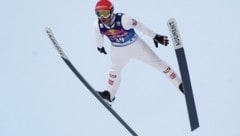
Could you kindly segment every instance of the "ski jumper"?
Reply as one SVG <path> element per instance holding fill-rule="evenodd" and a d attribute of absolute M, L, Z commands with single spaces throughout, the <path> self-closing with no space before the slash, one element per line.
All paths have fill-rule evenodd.
<path fill-rule="evenodd" d="M 131 58 L 136 58 L 154 67 L 158 70 L 164 73 L 165 76 L 172 82 L 174 86 L 178 88 L 178 87 L 182 81 L 179 77 L 170 66 L 164 61 L 159 58 L 141 38 L 136 34 L 135 29 L 147 35 L 152 38 L 157 34 L 145 26 L 140 22 L 122 13 L 116 13 L 114 16 L 114 23 L 110 26 L 103 25 L 100 21 L 96 21 L 95 26 L 96 37 L 97 47 L 103 47 L 104 38 L 104 34 L 110 40 L 112 45 L 111 48 L 111 68 L 109 72 L 109 77 L 107 85 L 107 89 L 111 95 L 112 100 L 115 96 L 120 83 L 121 77 L 121 72 L 124 66 L 128 63 Z"/>

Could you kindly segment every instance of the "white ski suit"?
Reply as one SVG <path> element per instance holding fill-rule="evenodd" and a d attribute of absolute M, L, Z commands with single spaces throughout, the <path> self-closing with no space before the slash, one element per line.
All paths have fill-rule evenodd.
<path fill-rule="evenodd" d="M 174 71 L 167 63 L 159 58 L 149 47 L 137 34 L 134 30 L 137 30 L 145 34 L 151 38 L 153 38 L 157 34 L 145 26 L 140 22 L 124 14 L 120 13 L 116 13 L 114 16 L 114 21 L 113 25 L 109 26 L 104 25 L 100 21 L 96 21 L 94 25 L 96 34 L 96 41 L 99 48 L 103 47 L 104 35 L 108 37 L 112 44 L 111 49 L 111 68 L 109 72 L 109 77 L 107 85 L 107 89 L 111 95 L 112 100 L 115 96 L 120 83 L 121 77 L 121 73 L 122 69 L 128 62 L 131 58 L 135 58 L 139 59 L 148 64 L 154 67 L 158 70 L 164 73 L 165 76 L 178 88 L 181 82 L 182 82 L 178 75 Z"/>

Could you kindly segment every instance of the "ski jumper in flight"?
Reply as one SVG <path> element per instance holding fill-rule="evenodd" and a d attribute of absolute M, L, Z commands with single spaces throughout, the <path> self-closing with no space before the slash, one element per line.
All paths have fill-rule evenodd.
<path fill-rule="evenodd" d="M 182 92 L 184 93 L 181 80 L 179 76 L 175 72 L 170 65 L 156 55 L 153 51 L 136 32 L 135 30 L 139 31 L 153 39 L 156 48 L 158 48 L 158 43 L 164 46 L 167 46 L 169 42 L 167 36 L 162 35 L 158 34 L 151 30 L 142 23 L 135 19 L 130 17 L 123 13 L 114 13 L 114 7 L 112 3 L 108 0 L 99 0 L 96 4 L 95 8 L 95 12 L 97 16 L 97 20 L 94 24 L 95 29 L 96 37 L 97 48 L 100 53 L 107 54 L 103 44 L 104 42 L 104 35 L 110 40 L 111 44 L 111 67 L 109 73 L 106 90 L 98 92 L 102 98 L 110 104 L 115 100 L 115 96 L 120 84 L 121 78 L 121 72 L 124 66 L 128 63 L 130 59 L 135 58 L 140 60 L 152 66 L 164 74 L 171 83 Z"/>

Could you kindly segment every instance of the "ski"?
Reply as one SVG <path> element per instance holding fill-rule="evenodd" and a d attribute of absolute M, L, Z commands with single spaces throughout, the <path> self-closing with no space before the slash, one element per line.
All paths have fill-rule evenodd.
<path fill-rule="evenodd" d="M 52 42 L 54 46 L 60 55 L 62 59 L 67 65 L 71 70 L 77 77 L 86 87 L 99 101 L 118 121 L 127 129 L 132 136 L 138 136 L 136 132 L 125 122 L 111 106 L 105 102 L 102 98 L 96 91 L 85 79 L 77 70 L 74 66 L 70 61 L 67 56 L 64 52 L 60 45 L 58 43 L 51 29 L 47 27 L 45 29 L 48 36 Z"/>
<path fill-rule="evenodd" d="M 194 98 L 191 83 L 188 68 L 187 62 L 183 46 L 179 31 L 175 20 L 174 18 L 170 18 L 167 23 L 170 34 L 173 42 L 176 55 L 177 58 L 180 71 L 184 90 L 186 103 L 189 117 L 191 127 L 191 131 L 193 131 L 199 127 L 199 122 Z"/>

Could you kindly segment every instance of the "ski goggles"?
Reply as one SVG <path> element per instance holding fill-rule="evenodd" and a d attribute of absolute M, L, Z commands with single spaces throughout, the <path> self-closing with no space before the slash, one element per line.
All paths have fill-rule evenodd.
<path fill-rule="evenodd" d="M 102 11 L 97 11 L 96 13 L 99 18 L 103 18 L 101 17 L 106 18 L 110 17 L 111 13 L 111 11 L 109 10 L 100 10 Z"/>

